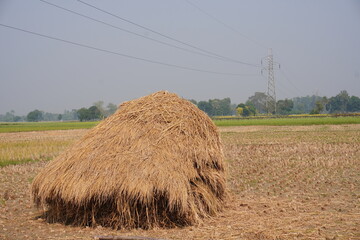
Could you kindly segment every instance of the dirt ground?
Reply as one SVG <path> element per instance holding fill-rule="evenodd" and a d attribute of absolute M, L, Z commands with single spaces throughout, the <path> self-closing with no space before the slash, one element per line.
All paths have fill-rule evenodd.
<path fill-rule="evenodd" d="M 143 230 L 139 229 L 115 231 L 101 226 L 94 228 L 84 228 L 47 223 L 38 217 L 41 213 L 41 209 L 36 209 L 32 204 L 29 190 L 32 179 L 47 162 L 44 161 L 0 168 L 0 239 L 6 240 L 21 239 L 93 239 L 98 235 L 113 236 L 139 236 L 166 239 L 253 239 L 261 240 L 279 239 L 360 239 L 360 125 L 342 125 L 334 126 L 268 127 L 263 126 L 251 127 L 228 127 L 220 128 L 227 165 L 227 178 L 230 195 L 223 212 L 217 216 L 205 220 L 196 226 L 180 228 Z M 14 134 L 0 134 L 0 138 L 17 138 Z M 56 131 L 46 132 L 46 137 L 56 135 Z M 33 133 L 35 135 L 40 136 L 45 133 Z M 80 137 L 79 131 L 72 132 Z M 22 138 L 21 133 L 16 136 Z M 88 130 L 82 130 L 84 134 Z M 71 129 L 67 134 L 71 134 Z"/>

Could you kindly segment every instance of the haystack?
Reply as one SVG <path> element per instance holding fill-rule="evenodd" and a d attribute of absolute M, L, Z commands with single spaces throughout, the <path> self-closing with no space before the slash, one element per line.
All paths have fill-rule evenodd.
<path fill-rule="evenodd" d="M 75 145 L 52 161 L 37 175 L 32 184 L 32 193 L 35 203 L 44 209 L 44 217 L 49 221 L 84 226 L 109 226 L 115 228 L 149 228 L 157 226 L 164 227 L 191 225 L 198 222 L 203 218 L 216 213 L 221 210 L 226 195 L 222 148 L 217 128 L 208 116 L 191 103 L 171 93 L 162 91 L 135 100 L 123 103 L 116 113 L 104 120 L 91 130 Z"/>

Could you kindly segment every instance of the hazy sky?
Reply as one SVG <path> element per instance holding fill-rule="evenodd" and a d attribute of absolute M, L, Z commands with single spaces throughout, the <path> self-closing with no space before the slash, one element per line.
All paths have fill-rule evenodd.
<path fill-rule="evenodd" d="M 282 65 L 275 70 L 276 91 L 278 99 L 317 94 L 321 96 L 333 96 L 346 89 L 350 95 L 360 96 L 360 0 L 187 0 L 109 0 L 103 1 L 87 0 L 83 1 L 115 15 L 111 16 L 76 0 L 45 0 L 52 3 L 96 20 L 91 20 L 50 5 L 39 0 L 0 0 L 0 24 L 13 27 L 82 45 L 75 45 L 0 26 L 0 114 L 12 110 L 20 115 L 36 109 L 56 113 L 91 106 L 95 101 L 102 100 L 106 103 L 112 102 L 116 104 L 161 90 L 167 90 L 189 99 L 201 100 L 230 97 L 233 103 L 245 102 L 255 92 L 265 92 L 267 88 L 267 75 L 261 75 L 261 67 L 256 67 L 268 54 L 269 48 L 273 48 L 274 60 Z M 185 44 L 157 35 L 155 31 Z M 128 20 L 146 28 L 138 27 L 119 18 Z M 233 73 L 238 75 L 215 74 L 210 72 Z M 131 31 L 143 37 L 128 33 L 122 30 Z M 109 52 L 83 47 L 84 45 Z M 215 57 L 210 52 L 227 59 Z M 250 63 L 256 66 L 242 64 L 238 62 Z M 188 68 L 206 71 L 195 71 Z"/>

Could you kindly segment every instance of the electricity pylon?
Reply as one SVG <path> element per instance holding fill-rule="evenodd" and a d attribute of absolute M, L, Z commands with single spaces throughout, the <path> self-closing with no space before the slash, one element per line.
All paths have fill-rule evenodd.
<path fill-rule="evenodd" d="M 268 114 L 272 113 L 276 113 L 276 95 L 275 86 L 274 69 L 273 65 L 274 66 L 272 50 L 270 47 L 269 52 L 269 54 L 266 59 L 267 59 L 267 61 L 268 65 L 266 69 L 268 70 L 268 84 L 267 93 L 266 106 Z"/>

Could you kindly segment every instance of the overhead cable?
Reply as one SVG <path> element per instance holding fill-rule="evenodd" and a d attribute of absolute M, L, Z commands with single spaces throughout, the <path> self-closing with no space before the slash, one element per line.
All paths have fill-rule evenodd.
<path fill-rule="evenodd" d="M 136 36 L 140 37 L 171 47 L 184 51 L 212 58 L 224 61 L 228 61 L 222 58 L 212 55 L 207 54 L 202 52 L 194 51 L 193 50 L 181 47 L 165 42 L 134 32 L 108 23 L 94 18 L 80 13 L 69 9 L 44 0 L 38 0 L 40 1 L 47 4 L 52 6 L 63 10 L 82 17 L 102 24 L 116 29 Z"/>
<path fill-rule="evenodd" d="M 280 68 L 280 72 L 287 81 L 296 89 L 298 93 L 304 95 L 304 92 L 299 89 L 290 79 L 287 75 L 283 70 L 283 66 L 281 70 Z"/>
<path fill-rule="evenodd" d="M 49 39 L 66 43 L 77 46 L 94 50 L 111 54 L 121 56 L 126 58 L 133 59 L 141 61 L 155 64 L 162 65 L 175 68 L 180 69 L 199 72 L 214 74 L 222 75 L 241 76 L 259 76 L 256 74 L 242 74 L 236 73 L 218 72 L 214 71 L 195 68 L 184 66 L 173 64 L 145 58 L 139 57 L 134 56 L 118 52 L 108 50 L 79 43 L 47 35 L 20 28 L 0 23 L 0 26 L 19 31 L 23 32 L 42 37 L 43 38 Z"/>
<path fill-rule="evenodd" d="M 236 29 L 222 21 L 220 19 L 209 13 L 204 10 L 197 5 L 192 2 L 188 0 L 185 0 L 187 3 L 213 20 L 227 28 L 240 35 L 244 38 L 263 48 L 269 49 L 267 47 L 255 40 L 242 33 Z"/>
<path fill-rule="evenodd" d="M 163 37 L 168 39 L 179 43 L 205 53 L 218 57 L 230 62 L 233 62 L 249 66 L 256 67 L 260 67 L 260 65 L 241 61 L 227 57 L 221 55 L 201 48 L 185 42 L 177 39 L 168 35 L 161 33 L 155 30 L 149 28 L 137 23 L 119 16 L 115 14 L 88 3 L 81 0 L 76 0 L 79 2 L 90 7 L 109 15 L 121 20 L 138 27 L 146 30 Z"/>

